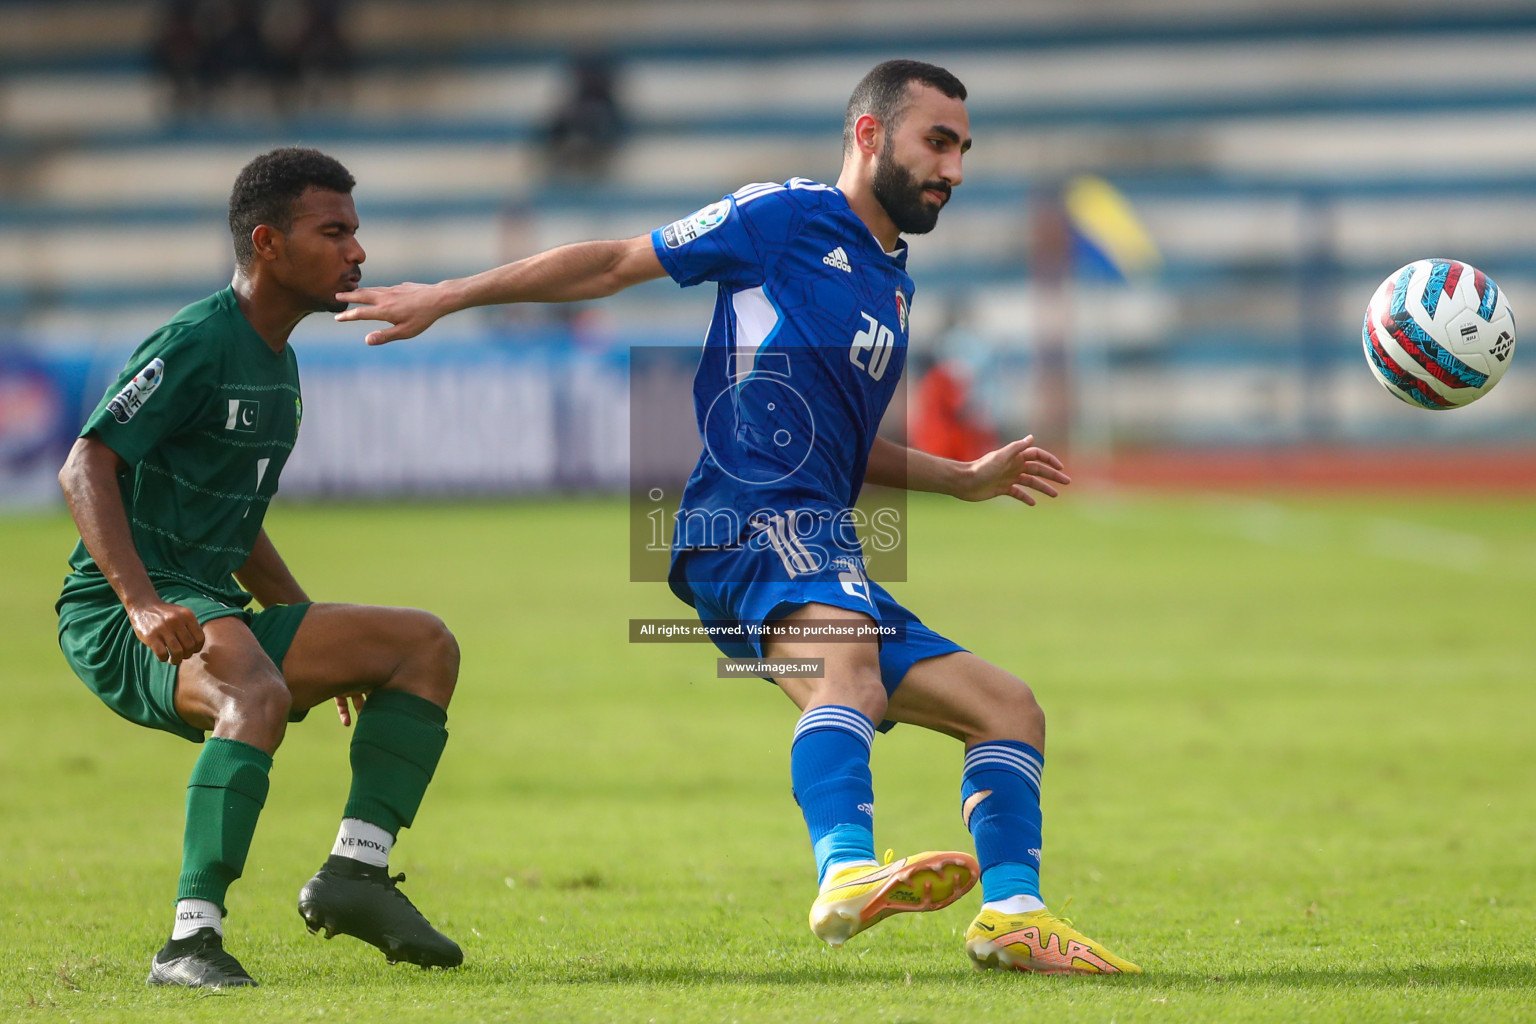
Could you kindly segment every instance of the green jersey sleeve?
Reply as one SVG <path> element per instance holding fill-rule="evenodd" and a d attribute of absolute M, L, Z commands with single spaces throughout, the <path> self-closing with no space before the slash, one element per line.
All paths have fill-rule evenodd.
<path fill-rule="evenodd" d="M 217 346 L 200 337 L 198 332 L 180 324 L 157 332 L 140 345 L 86 422 L 79 436 L 94 433 L 130 465 L 135 465 L 160 442 L 196 420 L 216 397 L 218 383 Z"/>

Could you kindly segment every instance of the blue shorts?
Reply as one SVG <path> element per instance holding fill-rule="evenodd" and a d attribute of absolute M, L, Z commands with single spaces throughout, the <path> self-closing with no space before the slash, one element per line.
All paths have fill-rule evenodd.
<path fill-rule="evenodd" d="M 805 604 L 818 603 L 861 612 L 883 625 L 896 626 L 901 640 L 881 642 L 879 658 L 882 681 L 888 696 L 893 694 L 913 665 L 918 661 L 966 649 L 930 629 L 878 584 L 868 579 L 858 555 L 840 554 L 807 569 L 773 547 L 746 543 L 732 548 L 696 549 L 678 553 L 670 574 L 672 591 L 694 608 L 704 623 L 739 624 L 747 628 L 747 639 L 716 641 L 716 645 L 727 657 L 762 657 L 760 634 L 762 625 L 782 618 Z"/>

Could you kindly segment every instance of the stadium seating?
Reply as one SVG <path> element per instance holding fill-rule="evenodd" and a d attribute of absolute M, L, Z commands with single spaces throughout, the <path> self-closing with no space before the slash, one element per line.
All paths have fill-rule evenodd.
<path fill-rule="evenodd" d="M 165 311 L 228 280 L 223 204 L 234 170 L 263 147 L 298 141 L 331 150 L 357 173 L 369 282 L 463 274 L 565 240 L 642 232 L 752 180 L 836 176 L 841 105 L 856 79 L 874 60 L 900 53 L 943 62 L 968 83 L 977 145 L 939 232 L 914 241 L 914 343 L 966 349 L 991 383 L 980 397 L 1004 423 L 1026 417 L 1032 329 L 1028 247 L 1032 211 L 1070 176 L 1088 171 L 1111 181 L 1129 198 L 1163 256 L 1156 281 L 1085 285 L 1078 330 L 1085 367 L 1113 366 L 1098 404 L 1113 407 L 1117 436 L 1282 438 L 1306 430 L 1305 378 L 1357 360 L 1358 306 L 1385 272 L 1415 256 L 1453 254 L 1489 270 L 1512 295 L 1536 285 L 1536 136 L 1509 126 L 1536 111 L 1536 15 L 1522 5 L 1488 3 L 1455 12 L 1371 4 L 1182 2 L 1096 5 L 1090 14 L 1063 0 L 1026 5 L 977 0 L 949 4 L 818 2 L 632 4 L 405 0 L 350 5 L 346 22 L 357 56 L 346 99 L 283 115 L 227 96 L 202 115 L 175 115 L 147 57 L 158 25 L 152 6 L 123 0 L 0 0 L 0 310 L 28 346 L 120 348 L 163 319 Z M 563 93 L 571 54 L 601 51 L 614 63 L 628 133 L 602 177 L 576 176 L 547 160 L 543 131 Z M 1348 372 L 1333 387 L 1325 429 L 1357 432 L 1503 430 L 1536 404 L 1536 388 L 1514 373 L 1503 389 L 1519 396 L 1500 420 L 1477 412 L 1452 426 L 1373 415 L 1373 383 Z M 596 334 L 621 342 L 638 334 L 696 342 L 709 298 L 658 283 L 603 305 Z M 560 322 L 537 314 L 520 321 L 494 313 L 456 318 L 438 333 L 467 340 Z M 356 337 L 316 321 L 300 329 L 309 344 Z M 1170 403 L 1189 414 L 1177 429 L 1164 423 Z"/>
<path fill-rule="evenodd" d="M 570 186 L 541 160 L 540 129 L 558 98 L 571 22 L 538 4 L 357 4 L 352 21 L 362 59 L 349 104 L 282 120 L 256 114 L 178 120 L 165 112 L 164 88 L 145 64 L 154 15 L 139 3 L 8 3 L 0 4 L 13 70 L 6 77 L 2 148 L 18 168 L 0 199 L 0 298 L 8 313 L 41 313 L 57 302 L 120 305 L 125 292 L 196 294 L 214 275 L 218 242 L 210 237 L 234 168 L 260 147 L 298 139 L 336 151 L 357 169 L 374 252 L 370 278 L 463 272 L 504 254 L 502 216 L 531 244 L 650 225 L 749 179 L 835 174 L 841 98 L 874 55 L 918 49 L 968 80 L 979 141 L 947 231 L 917 244 L 962 283 L 1021 271 L 1020 210 L 1030 190 L 1076 170 L 1103 173 L 1132 192 L 1173 266 L 1294 264 L 1305 255 L 1309 202 L 1330 206 L 1339 263 L 1374 268 L 1404 247 L 1475 245 L 1485 263 L 1526 261 L 1529 215 L 1485 217 L 1533 188 L 1536 138 L 1507 126 L 1536 104 L 1536 17 L 1514 8 L 1456 17 L 1340 18 L 1307 3 L 1261 16 L 1202 17 L 1197 9 L 1123 25 L 1065 21 L 1066 6 L 1032 5 L 1032 16 L 985 3 L 945 5 L 945 18 L 901 7 L 927 38 L 885 29 L 888 42 L 828 30 L 858 21 L 858 5 L 820 4 L 821 17 L 795 21 L 798 4 L 732 5 L 705 18 L 702 3 L 601 7 L 634 133 L 603 183 Z M 113 257 L 125 235 L 153 246 L 153 258 L 130 263 Z M 1433 193 L 1438 216 L 1400 218 Z M 920 260 L 917 270 L 941 288 L 952 282 Z M 417 52 L 426 24 L 434 25 L 433 47 Z M 416 240 L 406 257 L 394 242 L 405 234 Z M 734 30 L 757 21 L 751 43 Z"/>

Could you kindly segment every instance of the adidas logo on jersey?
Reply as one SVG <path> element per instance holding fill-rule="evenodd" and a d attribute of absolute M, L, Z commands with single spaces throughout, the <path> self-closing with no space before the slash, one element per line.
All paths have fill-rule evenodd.
<path fill-rule="evenodd" d="M 824 256 L 822 262 L 826 265 L 843 271 L 851 274 L 851 266 L 846 253 L 843 248 L 839 246 Z"/>

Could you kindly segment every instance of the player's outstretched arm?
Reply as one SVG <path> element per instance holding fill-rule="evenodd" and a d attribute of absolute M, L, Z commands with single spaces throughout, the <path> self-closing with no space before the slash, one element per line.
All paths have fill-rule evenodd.
<path fill-rule="evenodd" d="M 194 613 L 186 607 L 163 601 L 154 587 L 135 548 L 117 480 L 118 471 L 126 466 L 118 453 L 94 435 L 77 440 L 59 474 L 59 482 L 87 550 L 124 605 L 136 635 L 161 660 L 177 664 L 202 650 L 205 637 Z"/>
<path fill-rule="evenodd" d="M 639 283 L 664 276 L 665 272 L 647 234 L 630 239 L 584 242 L 561 246 L 467 278 L 445 280 L 431 285 L 411 283 L 338 293 L 337 300 L 358 304 L 336 315 L 337 321 L 384 320 L 394 326 L 368 333 L 366 343 L 377 345 L 418 335 L 443 315 L 471 307 L 524 302 L 566 302 L 602 298 Z"/>
<path fill-rule="evenodd" d="M 1068 485 L 1070 480 L 1059 457 L 1035 445 L 1032 435 L 1012 442 L 971 462 L 951 460 L 899 445 L 878 436 L 871 449 L 866 474 L 866 482 L 879 485 L 947 494 L 971 502 L 1007 495 L 1032 507 L 1037 502 L 1031 490 L 1055 498 L 1059 493 L 1052 484 Z"/>

